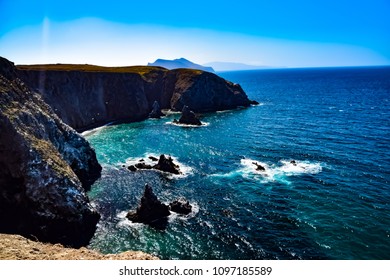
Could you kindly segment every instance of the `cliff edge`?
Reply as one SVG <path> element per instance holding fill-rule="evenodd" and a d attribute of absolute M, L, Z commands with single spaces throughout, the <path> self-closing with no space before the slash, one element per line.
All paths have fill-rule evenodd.
<path fill-rule="evenodd" d="M 61 119 L 67 124 L 80 131 L 102 125 L 110 122 L 125 121 L 138 121 L 146 119 L 152 110 L 155 100 L 159 103 L 162 109 L 171 109 L 179 112 L 186 105 L 195 113 L 232 109 L 242 106 L 247 107 L 253 104 L 239 85 L 231 83 L 212 73 L 191 69 L 180 69 L 168 70 L 160 67 L 142 66 L 120 67 L 105 67 L 90 65 L 79 65 L 54 64 L 50 65 L 21 65 L 17 66 L 19 77 L 35 90 L 41 94 L 45 102 L 49 104 Z"/>
<path fill-rule="evenodd" d="M 17 233 L 27 236 L 35 236 L 40 240 L 60 243 L 77 247 L 87 244 L 95 231 L 96 224 L 99 219 L 99 215 L 91 205 L 85 192 L 100 175 L 101 167 L 97 161 L 95 153 L 87 141 L 71 128 L 64 124 L 61 120 L 43 100 L 40 95 L 33 92 L 19 77 L 14 65 L 6 59 L 0 57 L 0 228 L 0 232 Z"/>

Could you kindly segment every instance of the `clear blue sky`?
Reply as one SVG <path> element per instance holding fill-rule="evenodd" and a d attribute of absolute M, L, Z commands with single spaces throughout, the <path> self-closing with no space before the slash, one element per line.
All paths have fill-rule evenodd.
<path fill-rule="evenodd" d="M 159 58 L 170 59 L 184 57 L 198 63 L 217 61 L 238 62 L 260 65 L 295 67 L 368 65 L 390 65 L 390 0 L 384 0 L 303 0 L 285 1 L 281 0 L 223 1 L 202 0 L 194 1 L 108 1 L 72 0 L 64 1 L 0 0 L 0 54 L 18 64 L 29 63 L 85 63 L 105 65 L 126 65 L 145 64 Z"/>

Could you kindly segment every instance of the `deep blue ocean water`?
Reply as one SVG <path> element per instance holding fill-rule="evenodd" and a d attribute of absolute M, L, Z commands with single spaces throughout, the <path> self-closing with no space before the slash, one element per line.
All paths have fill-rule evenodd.
<path fill-rule="evenodd" d="M 175 126 L 169 123 L 179 115 L 173 114 L 161 119 L 103 127 L 85 135 L 96 150 L 98 157 L 104 168 L 102 178 L 94 184 L 89 194 L 92 202 L 103 215 L 90 246 L 105 253 L 115 253 L 127 250 L 140 250 L 154 254 L 163 259 L 390 259 L 390 67 L 385 67 L 361 68 L 276 69 L 219 73 L 225 78 L 241 85 L 251 99 L 257 100 L 261 104 L 249 108 L 201 115 L 207 126 L 196 128 Z M 145 183 L 149 183 L 160 200 L 167 203 L 179 197 L 186 197 L 193 206 L 194 212 L 187 217 L 171 215 L 166 230 L 157 230 L 146 225 L 130 223 L 125 217 L 126 212 L 137 207 L 143 192 Z M 148 155 L 171 154 L 185 172 L 183 176 L 168 176 L 155 171 L 131 172 L 122 167 Z M 255 162 L 265 167 L 265 172 L 256 171 Z"/>

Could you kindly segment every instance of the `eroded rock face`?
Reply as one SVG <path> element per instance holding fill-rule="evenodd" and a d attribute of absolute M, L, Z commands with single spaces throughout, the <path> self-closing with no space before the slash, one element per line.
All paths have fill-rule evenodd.
<path fill-rule="evenodd" d="M 101 167 L 97 161 L 95 153 L 87 141 L 71 128 L 64 124 L 38 94 L 32 92 L 18 77 L 18 73 L 11 62 L 0 57 L 0 232 L 18 233 L 28 236 L 34 236 L 43 241 L 56 242 L 77 247 L 86 245 L 95 232 L 96 223 L 99 219 L 99 215 L 91 205 L 85 192 L 100 175 Z"/>
<path fill-rule="evenodd" d="M 147 118 L 153 109 L 155 101 L 159 104 L 161 109 L 168 109 L 179 111 L 186 105 L 196 113 L 232 109 L 242 106 L 247 107 L 255 103 L 249 99 L 240 86 L 232 83 L 212 73 L 191 69 L 181 69 L 169 70 L 157 67 L 143 67 L 107 68 L 94 66 L 76 65 L 62 65 L 33 66 L 18 66 L 18 75 L 32 88 L 41 94 L 45 102 L 51 106 L 55 112 L 65 123 L 78 130 L 83 130 L 116 121 L 139 121 Z"/>
<path fill-rule="evenodd" d="M 141 223 L 148 224 L 152 226 L 160 229 L 164 229 L 167 224 L 167 218 L 170 214 L 168 206 L 160 202 L 157 197 L 153 192 L 152 188 L 146 183 L 144 193 L 139 206 L 135 211 L 131 211 L 127 214 L 127 218 L 132 221 L 137 223 Z"/>

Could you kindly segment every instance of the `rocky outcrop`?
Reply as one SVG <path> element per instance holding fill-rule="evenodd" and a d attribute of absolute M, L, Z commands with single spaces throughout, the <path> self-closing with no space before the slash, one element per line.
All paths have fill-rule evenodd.
<path fill-rule="evenodd" d="M 181 69 L 169 70 L 158 67 L 139 66 L 129 67 L 103 67 L 87 65 L 59 65 L 42 65 L 18 66 L 18 75 L 32 88 L 41 93 L 42 97 L 65 123 L 80 131 L 112 122 L 123 121 L 135 121 L 142 120 L 148 117 L 156 100 L 163 109 L 169 109 L 177 111 L 181 111 L 186 104 L 196 113 L 232 109 L 242 106 L 247 107 L 253 104 L 239 85 L 231 83 L 212 73 L 191 69 Z"/>
<path fill-rule="evenodd" d="M 0 232 L 18 233 L 28 236 L 34 236 L 43 241 L 57 242 L 77 247 L 87 244 L 94 233 L 96 224 L 99 219 L 99 215 L 91 205 L 85 192 L 100 175 L 101 168 L 97 161 L 95 153 L 87 141 L 71 128 L 64 124 L 61 120 L 43 100 L 41 96 L 31 91 L 29 87 L 19 79 L 19 73 L 11 62 L 0 57 L 0 228 Z"/>
<path fill-rule="evenodd" d="M 166 115 L 162 113 L 161 108 L 158 102 L 159 101 L 154 101 L 154 102 L 152 106 L 152 110 L 149 114 L 149 118 L 156 118 L 158 119 L 162 117 L 163 116 L 164 116 Z"/>
<path fill-rule="evenodd" d="M 182 112 L 181 116 L 178 121 L 176 120 L 174 120 L 175 123 L 182 124 L 190 125 L 201 126 L 202 125 L 201 121 L 197 118 L 194 112 L 190 110 L 188 106 L 184 106 L 182 110 Z"/>
<path fill-rule="evenodd" d="M 162 154 L 160 157 L 158 163 L 152 168 L 154 169 L 161 170 L 159 171 L 175 174 L 181 174 L 180 170 L 179 165 L 175 164 L 170 156 L 166 157 L 166 156 Z"/>
<path fill-rule="evenodd" d="M 160 202 L 157 197 L 153 192 L 152 188 L 146 183 L 144 193 L 139 206 L 135 211 L 130 211 L 126 217 L 130 220 L 137 223 L 142 223 L 147 224 L 160 229 L 165 229 L 167 222 L 167 218 L 170 214 L 168 206 Z"/>
<path fill-rule="evenodd" d="M 192 207 L 189 202 L 185 199 L 183 198 L 179 198 L 179 199 L 174 201 L 169 204 L 169 209 L 173 212 L 180 214 L 187 215 L 192 212 Z"/>
<path fill-rule="evenodd" d="M 128 166 L 127 169 L 131 171 L 144 170 L 153 169 L 168 173 L 179 175 L 177 174 L 182 174 L 181 170 L 180 172 L 180 167 L 179 165 L 174 163 L 172 158 L 170 156 L 166 156 L 163 154 L 161 154 L 158 160 L 157 158 L 150 156 L 149 158 L 152 162 L 159 161 L 155 164 L 150 164 L 146 163 L 144 159 L 142 159 L 137 163 L 133 165 Z"/>

